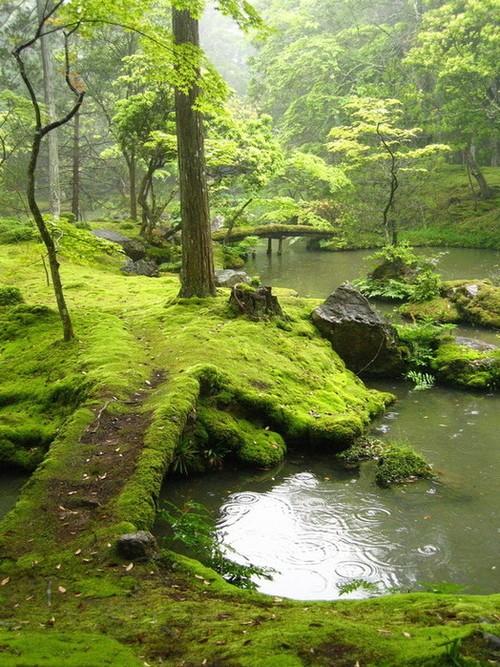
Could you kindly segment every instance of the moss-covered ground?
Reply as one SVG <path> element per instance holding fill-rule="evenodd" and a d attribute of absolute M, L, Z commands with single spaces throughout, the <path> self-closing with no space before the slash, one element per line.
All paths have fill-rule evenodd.
<path fill-rule="evenodd" d="M 449 648 L 461 642 L 465 652 L 477 657 L 464 664 L 487 664 L 488 651 L 474 639 L 481 628 L 499 633 L 500 597 L 426 594 L 398 595 L 358 602 L 312 603 L 284 601 L 233 588 L 197 562 L 167 552 L 155 562 L 134 565 L 122 562 L 113 549 L 117 536 L 138 527 L 150 527 L 155 515 L 155 495 L 194 414 L 207 429 L 221 429 L 229 439 L 236 419 L 259 434 L 268 429 L 278 435 L 255 440 L 279 449 L 282 441 L 340 449 L 360 433 L 389 397 L 369 390 L 349 372 L 307 319 L 313 304 L 282 293 L 279 297 L 289 319 L 257 323 L 229 316 L 226 293 L 208 301 L 177 301 L 177 277 L 149 278 L 120 276 L 119 261 L 112 252 L 97 260 L 92 243 L 83 255 L 73 246 L 62 259 L 62 272 L 78 338 L 70 344 L 63 344 L 50 290 L 46 283 L 39 245 L 30 242 L 0 247 L 0 285 L 20 287 L 26 304 L 3 306 L 0 345 L 0 421 L 14 450 L 23 445 L 22 429 L 27 426 L 48 436 L 38 447 L 49 451 L 0 528 L 0 664 L 13 667 L 97 667 L 103 665 L 270 665 L 449 665 Z"/>

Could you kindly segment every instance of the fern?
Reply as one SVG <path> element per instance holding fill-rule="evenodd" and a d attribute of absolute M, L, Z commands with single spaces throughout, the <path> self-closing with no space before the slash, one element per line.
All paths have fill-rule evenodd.
<path fill-rule="evenodd" d="M 411 370 L 406 374 L 406 378 L 411 381 L 415 384 L 414 390 L 420 391 L 429 389 L 433 387 L 435 383 L 435 377 L 428 373 Z"/>

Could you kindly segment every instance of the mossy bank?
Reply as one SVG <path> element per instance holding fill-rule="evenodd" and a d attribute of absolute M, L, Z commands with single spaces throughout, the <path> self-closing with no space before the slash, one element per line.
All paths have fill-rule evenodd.
<path fill-rule="evenodd" d="M 361 602 L 308 604 L 289 602 L 235 589 L 198 563 L 169 552 L 147 564 L 124 564 L 114 551 L 115 540 L 122 532 L 150 527 L 155 515 L 155 501 L 166 469 L 179 459 L 181 443 L 195 431 L 193 457 L 199 464 L 212 465 L 203 448 L 204 436 L 218 443 L 217 458 L 232 456 L 248 465 L 271 465 L 284 455 L 285 446 L 320 446 L 336 451 L 347 446 L 391 398 L 366 388 L 344 365 L 308 321 L 313 304 L 282 292 L 279 299 L 289 319 L 255 322 L 232 316 L 227 308 L 228 292 L 208 301 L 177 301 L 177 277 L 150 278 L 120 276 L 118 256 L 106 253 L 97 262 L 92 255 L 62 257 L 62 273 L 78 339 L 63 345 L 40 259 L 40 247 L 31 241 L 20 245 L 1 246 L 1 285 L 20 289 L 25 302 L 1 306 L 0 409 L 4 440 L 10 443 L 4 462 L 31 468 L 48 451 L 14 509 L 0 524 L 1 664 L 30 666 L 171 665 L 362 665 L 446 664 L 449 643 L 462 642 L 463 652 L 480 661 L 489 655 L 478 638 L 480 629 L 498 633 L 499 596 L 398 595 Z M 16 460 L 14 454 L 25 448 L 22 430 L 27 424 L 37 433 L 36 456 L 32 461 Z"/>

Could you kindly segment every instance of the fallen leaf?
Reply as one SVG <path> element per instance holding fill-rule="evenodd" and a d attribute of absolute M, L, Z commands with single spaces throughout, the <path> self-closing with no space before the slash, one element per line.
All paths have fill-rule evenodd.
<path fill-rule="evenodd" d="M 128 572 L 132 570 L 134 566 L 134 565 L 132 562 L 128 564 L 125 568 L 126 571 Z"/>
<path fill-rule="evenodd" d="M 403 632 L 403 636 L 407 638 L 411 638 L 411 634 L 407 632 Z"/>
<path fill-rule="evenodd" d="M 6 577 L 0 582 L 0 586 L 4 586 L 8 584 L 10 580 L 10 577 Z"/>
<path fill-rule="evenodd" d="M 59 570 L 61 569 L 61 563 L 60 563 L 56 565 L 56 569 Z"/>
<path fill-rule="evenodd" d="M 63 594 L 67 592 L 66 591 L 67 589 L 62 586 L 59 586 L 58 589 L 59 592 Z"/>
<path fill-rule="evenodd" d="M 77 556 L 81 554 L 82 550 L 80 547 L 79 549 L 78 549 L 74 552 L 74 556 L 75 555 Z"/>

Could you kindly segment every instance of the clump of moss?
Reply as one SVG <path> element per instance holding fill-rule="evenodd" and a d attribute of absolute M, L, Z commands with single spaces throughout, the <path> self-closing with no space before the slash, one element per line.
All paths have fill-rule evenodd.
<path fill-rule="evenodd" d="M 440 289 L 440 295 L 427 301 L 406 304 L 400 308 L 401 313 L 408 319 L 419 320 L 431 319 L 437 322 L 464 323 L 493 328 L 500 328 L 500 287 L 493 286 L 488 280 L 476 281 L 457 280 L 444 282 Z"/>
<path fill-rule="evenodd" d="M 347 449 L 337 455 L 337 458 L 348 468 L 357 468 L 361 462 L 369 460 L 378 460 L 383 454 L 386 448 L 386 444 L 380 439 L 365 437 L 361 437 Z"/>
<path fill-rule="evenodd" d="M 0 286 L 0 306 L 10 306 L 19 304 L 24 302 L 24 300 L 21 292 L 18 288 L 9 286 L 4 287 Z"/>
<path fill-rule="evenodd" d="M 488 350 L 476 350 L 464 345 L 453 343 L 448 343 L 440 346 L 432 365 L 432 369 L 436 374 L 439 380 L 445 383 L 470 389 L 491 390 L 500 388 L 500 350 L 496 349 Z"/>
<path fill-rule="evenodd" d="M 388 487 L 392 485 L 410 482 L 420 479 L 427 479 L 433 476 L 432 469 L 422 456 L 418 454 L 408 445 L 392 443 L 386 446 L 382 456 L 378 461 L 375 479 L 378 485 L 384 487 Z"/>

